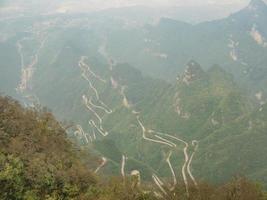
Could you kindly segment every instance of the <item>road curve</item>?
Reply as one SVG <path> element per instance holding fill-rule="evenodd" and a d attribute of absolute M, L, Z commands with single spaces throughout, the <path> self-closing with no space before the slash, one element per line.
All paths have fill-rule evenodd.
<path fill-rule="evenodd" d="M 125 178 L 125 166 L 127 158 L 125 155 L 122 155 L 121 168 L 121 174 L 123 178 L 124 180 Z"/>
<path fill-rule="evenodd" d="M 77 130 L 73 133 L 76 135 L 76 134 L 79 135 L 80 135 L 85 138 L 87 144 L 88 142 L 89 144 L 89 141 L 87 137 L 88 134 L 89 136 L 90 141 L 92 141 L 92 139 L 90 135 L 90 134 L 85 133 L 83 130 L 82 126 L 78 124 L 79 125 L 76 125 Z"/>
<path fill-rule="evenodd" d="M 145 127 L 143 125 L 139 119 L 138 115 L 137 118 L 136 116 L 138 122 L 142 129 L 142 135 L 144 140 L 151 141 L 151 142 L 163 144 L 168 146 L 173 147 L 173 145 L 164 141 L 160 140 L 150 139 L 152 138 L 147 138 L 145 133 L 146 131 Z"/>
<path fill-rule="evenodd" d="M 163 183 L 156 174 L 154 174 L 152 175 L 152 179 L 153 179 L 155 183 L 164 195 L 167 195 L 167 193 L 165 189 L 163 187 L 164 184 Z"/>
<path fill-rule="evenodd" d="M 167 157 L 166 161 L 169 166 L 170 169 L 172 174 L 173 180 L 173 187 L 172 185 L 171 190 L 173 190 L 177 184 L 177 181 L 176 176 L 174 170 L 170 161 L 170 157 L 172 156 L 172 151 L 170 151 Z"/>
<path fill-rule="evenodd" d="M 90 120 L 89 123 L 92 127 L 95 127 L 100 134 L 105 137 L 109 134 L 107 131 L 104 131 L 102 130 L 98 127 L 97 126 L 93 120 Z"/>
<path fill-rule="evenodd" d="M 188 149 L 189 146 L 187 142 L 177 137 L 167 134 L 150 130 L 150 132 L 153 132 L 158 134 L 159 135 L 165 136 L 173 139 L 177 141 L 181 142 L 185 145 L 183 151 L 185 160 L 183 165 L 182 168 L 182 175 L 183 179 L 186 189 L 187 195 L 189 195 L 188 182 L 186 172 L 187 168 L 187 164 L 189 160 L 188 151 L 187 153 Z"/>
<path fill-rule="evenodd" d="M 80 62 L 79 60 L 79 64 L 80 64 L 86 67 L 89 73 L 93 75 L 95 78 L 104 83 L 106 83 L 106 80 L 102 78 L 98 75 L 93 72 L 90 67 L 90 66 L 85 63 L 85 59 L 88 59 L 88 57 L 84 56 L 82 56 Z"/>
<path fill-rule="evenodd" d="M 187 171 L 191 179 L 196 187 L 198 187 L 197 181 L 195 179 L 191 172 L 191 164 L 194 156 L 198 148 L 198 141 L 194 140 L 192 142 L 192 146 L 196 147 L 194 149 L 194 151 L 190 157 L 187 167 Z"/>
<path fill-rule="evenodd" d="M 104 111 L 106 114 L 110 114 L 113 112 L 112 111 L 106 104 L 101 101 L 97 90 L 92 83 L 87 75 L 87 72 L 93 76 L 93 77 L 102 82 L 106 83 L 106 80 L 102 79 L 99 75 L 95 74 L 85 62 L 85 59 L 88 57 L 82 56 L 81 57 L 78 63 L 78 64 L 82 72 L 82 77 L 89 83 L 89 87 L 91 88 L 95 95 L 96 99 L 99 103 L 101 105 L 97 105 L 92 102 L 92 96 L 88 99 L 86 95 L 85 94 L 83 95 L 82 96 L 83 101 L 87 109 L 93 113 L 98 120 L 99 122 L 99 128 L 96 124 L 94 120 L 90 120 L 89 123 L 91 126 L 92 127 L 93 127 L 104 137 L 108 135 L 108 132 L 103 129 L 102 124 L 102 119 L 98 113 L 96 112 L 94 108 L 100 109 Z M 94 135 L 93 134 L 95 140 L 96 138 L 95 133 L 93 131 Z"/>
<path fill-rule="evenodd" d="M 98 171 L 106 165 L 107 161 L 108 160 L 104 157 L 102 157 L 102 162 L 101 163 L 94 172 L 95 174 L 99 172 Z"/>

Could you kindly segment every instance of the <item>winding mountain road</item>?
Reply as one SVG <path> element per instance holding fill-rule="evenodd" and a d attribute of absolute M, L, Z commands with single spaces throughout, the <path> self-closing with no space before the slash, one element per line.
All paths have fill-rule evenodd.
<path fill-rule="evenodd" d="M 82 71 L 82 76 L 89 84 L 89 86 L 93 91 L 95 95 L 96 100 L 98 101 L 100 105 L 97 105 L 92 102 L 92 95 L 89 99 L 84 93 L 82 96 L 83 101 L 87 109 L 95 115 L 99 122 L 99 126 L 97 126 L 95 121 L 94 120 L 90 120 L 89 123 L 90 126 L 95 128 L 101 135 L 105 137 L 106 136 L 109 134 L 107 131 L 105 131 L 102 125 L 103 121 L 99 114 L 97 113 L 95 109 L 99 109 L 103 110 L 106 114 L 111 114 L 112 112 L 112 110 L 102 101 L 101 101 L 97 90 L 92 83 L 90 79 L 87 75 L 87 73 L 91 74 L 93 77 L 100 81 L 104 83 L 106 83 L 106 80 L 102 78 L 98 75 L 92 71 L 89 65 L 85 63 L 86 56 L 81 56 L 81 57 L 78 63 L 79 66 Z M 94 139 L 96 139 L 95 132 L 94 134 Z"/>
<path fill-rule="evenodd" d="M 167 195 L 167 193 L 165 189 L 163 188 L 164 184 L 155 173 L 154 175 L 153 173 L 152 178 L 153 179 L 155 183 L 164 195 Z"/>
<path fill-rule="evenodd" d="M 196 152 L 198 147 L 198 141 L 194 140 L 192 142 L 192 146 L 196 147 L 195 148 L 194 151 L 190 157 L 190 159 L 188 153 L 189 144 L 185 141 L 177 137 L 173 136 L 169 134 L 158 132 L 157 132 L 153 130 L 148 130 L 148 132 L 153 133 L 170 138 L 177 141 L 182 142 L 184 145 L 183 151 L 185 160 L 184 159 L 184 163 L 182 167 L 182 175 L 183 179 L 186 189 L 187 195 L 189 195 L 189 191 L 188 187 L 189 187 L 187 176 L 187 174 L 188 174 L 190 178 L 193 182 L 196 187 L 198 186 L 196 180 L 191 171 L 191 163 Z M 169 142 L 171 142 L 170 140 Z"/>
<path fill-rule="evenodd" d="M 111 114 L 113 111 L 109 109 L 107 109 L 101 106 L 97 105 L 92 102 L 92 97 L 89 98 L 89 103 L 95 108 L 103 110 L 106 114 Z"/>
<path fill-rule="evenodd" d="M 91 142 L 92 142 L 92 138 L 91 138 L 90 134 L 84 132 L 84 131 L 81 125 L 77 124 L 79 125 L 76 125 L 77 130 L 73 133 L 76 135 L 76 134 L 79 135 L 80 135 L 84 137 L 86 141 L 86 143 L 89 143 L 89 141 L 87 137 L 88 134 L 89 137 Z"/>
<path fill-rule="evenodd" d="M 109 133 L 106 131 L 101 130 L 95 123 L 93 120 L 90 120 L 89 123 L 92 127 L 95 127 L 100 134 L 105 137 L 106 137 Z"/>
<path fill-rule="evenodd" d="M 191 164 L 194 156 L 198 148 L 198 141 L 194 140 L 192 142 L 192 146 L 196 147 L 194 149 L 194 151 L 191 156 L 188 162 L 187 169 L 187 171 L 191 179 L 196 187 L 198 187 L 197 181 L 195 179 L 191 172 Z"/>
<path fill-rule="evenodd" d="M 170 169 L 172 174 L 173 180 L 173 187 L 172 185 L 171 190 L 173 190 L 177 184 L 177 179 L 172 165 L 170 161 L 170 159 L 172 155 L 172 151 L 171 150 L 167 157 L 166 161 L 169 166 Z"/>
<path fill-rule="evenodd" d="M 184 161 L 181 172 L 186 189 L 186 192 L 189 197 L 189 185 L 188 176 L 193 182 L 196 187 L 198 186 L 196 180 L 191 171 L 191 164 L 193 160 L 195 154 L 198 148 L 198 141 L 194 140 L 192 142 L 192 146 L 194 147 L 194 151 L 189 158 L 188 150 L 189 146 L 188 142 L 177 137 L 169 134 L 153 131 L 155 130 L 147 130 L 141 121 L 139 116 L 140 112 L 135 111 L 130 104 L 125 94 L 125 90 L 126 86 L 122 86 L 115 80 L 111 76 L 111 84 L 114 89 L 121 88 L 119 92 L 122 97 L 123 104 L 126 108 L 131 109 L 131 111 L 136 117 L 138 123 L 142 130 L 142 138 L 147 141 L 152 143 L 159 144 L 169 147 L 171 150 L 166 158 L 166 162 L 172 174 L 173 184 L 170 190 L 173 190 L 177 184 L 177 180 L 174 168 L 170 160 L 173 155 L 173 149 L 177 148 L 177 144 L 173 141 L 178 141 L 184 145 L 183 151 L 184 157 Z M 102 110 L 107 114 L 111 114 L 112 110 L 108 108 L 108 106 L 101 101 L 97 90 L 92 83 L 90 79 L 87 75 L 88 74 L 100 81 L 106 84 L 106 80 L 102 78 L 98 75 L 92 71 L 89 65 L 84 62 L 88 57 L 82 56 L 79 62 L 79 65 L 82 70 L 82 77 L 88 81 L 90 88 L 94 91 L 96 100 L 100 105 L 94 103 L 92 97 L 88 99 L 84 94 L 83 99 L 86 106 L 90 111 L 94 113 L 99 122 L 99 128 L 96 124 L 95 121 L 91 120 L 89 122 L 90 125 L 96 129 L 100 133 L 104 136 L 108 136 L 108 132 L 105 132 L 102 127 L 102 119 L 99 115 L 95 110 L 96 109 Z M 162 193 L 166 195 L 167 193 L 164 188 L 164 184 L 156 174 L 152 174 L 152 178 Z M 122 154 L 121 167 L 120 171 L 123 178 L 125 178 L 125 166 L 127 157 Z M 110 66 L 110 70 L 114 69 L 113 68 L 113 63 L 107 53 L 104 49 L 100 49 L 102 54 L 107 59 Z M 148 137 L 146 133 L 150 133 L 153 138 Z M 95 134 L 93 138 L 96 138 Z"/>
<path fill-rule="evenodd" d="M 127 158 L 127 156 L 123 155 L 122 154 L 121 168 L 121 174 L 123 178 L 124 180 L 125 178 L 125 166 Z"/>
<path fill-rule="evenodd" d="M 146 130 L 144 126 L 141 122 L 139 118 L 139 116 L 136 117 L 138 122 L 142 129 L 142 135 L 143 139 L 151 142 L 163 144 L 171 147 L 174 147 L 172 144 L 161 140 L 157 140 L 146 137 Z"/>
<path fill-rule="evenodd" d="M 86 67 L 88 72 L 94 76 L 95 78 L 104 83 L 108 82 L 107 81 L 99 76 L 100 75 L 95 74 L 91 69 L 90 66 L 85 63 L 85 60 L 88 59 L 86 56 L 82 56 L 79 62 L 79 65 L 82 65 Z"/>
<path fill-rule="evenodd" d="M 107 162 L 107 159 L 104 157 L 102 157 L 102 162 L 101 163 L 94 172 L 96 175 L 99 171 L 99 170 L 105 166 Z"/>

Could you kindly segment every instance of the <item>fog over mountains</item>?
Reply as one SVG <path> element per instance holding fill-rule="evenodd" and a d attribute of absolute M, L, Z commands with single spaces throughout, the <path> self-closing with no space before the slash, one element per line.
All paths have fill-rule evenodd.
<path fill-rule="evenodd" d="M 234 12 L 244 7 L 248 2 L 248 0 L 230 0 L 220 1 L 216 0 L 212 1 L 204 0 L 198 1 L 194 0 L 194 1 L 171 0 L 167 1 L 157 0 L 144 1 L 140 0 L 129 1 L 111 0 L 106 1 L 100 0 L 94 1 L 96 0 L 80 0 L 76 1 L 68 0 L 53 0 L 47 1 L 41 0 L 37 1 L 27 0 L 20 0 L 12 1 L 6 0 L 0 2 L 0 16 L 1 18 L 30 15 L 38 15 L 43 14 L 47 15 L 65 13 L 86 13 L 100 11 L 104 11 L 108 9 L 122 9 L 114 12 L 118 14 L 122 12 L 129 12 L 137 16 L 141 14 L 154 19 L 157 20 L 161 17 L 168 17 L 192 23 L 195 23 L 225 17 Z"/>
<path fill-rule="evenodd" d="M 159 18 L 158 13 L 143 7 L 110 9 L 100 12 L 80 13 L 62 12 L 50 14 L 30 15 L 25 14 L 14 17 L 8 13 L 0 20 L 0 92 L 18 99 L 25 107 L 47 106 L 59 120 L 70 122 L 73 126 L 68 129 L 68 135 L 82 147 L 89 148 L 101 161 L 95 173 L 114 175 L 125 177 L 138 172 L 142 180 L 154 182 L 157 186 L 163 184 L 170 188 L 180 180 L 187 187 L 190 183 L 197 187 L 200 180 L 206 180 L 217 183 L 226 181 L 237 175 L 243 175 L 267 185 L 267 158 L 265 153 L 267 149 L 267 87 L 267 4 L 261 0 L 253 0 L 241 9 L 224 18 L 203 22 L 204 19 L 214 19 L 214 15 L 200 19 L 189 13 L 178 14 L 179 8 L 168 9 L 169 15 Z M 181 20 L 183 15 L 187 22 Z"/>

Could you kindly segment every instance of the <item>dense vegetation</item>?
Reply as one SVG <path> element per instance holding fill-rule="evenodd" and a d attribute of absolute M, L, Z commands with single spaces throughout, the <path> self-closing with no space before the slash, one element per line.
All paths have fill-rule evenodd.
<path fill-rule="evenodd" d="M 107 200 L 143 200 L 156 199 L 183 200 L 181 199 L 192 200 L 265 200 L 266 196 L 259 185 L 250 182 L 242 178 L 236 178 L 233 181 L 222 186 L 213 186 L 202 183 L 197 190 L 192 186 L 189 190 L 189 196 L 186 195 L 184 185 L 179 183 L 174 190 L 170 191 L 166 188 L 167 194 L 165 195 L 159 192 L 153 193 L 157 189 L 152 187 L 152 183 L 144 183 L 145 187 L 134 184 L 134 179 L 130 178 L 123 182 L 121 178 L 109 178 L 108 181 L 103 178 L 98 178 L 88 169 L 94 165 L 95 159 L 93 156 L 83 154 L 67 139 L 65 131 L 49 112 L 43 109 L 39 111 L 35 110 L 22 108 L 16 101 L 6 97 L 0 97 L 0 187 L 0 199 L 7 200 L 57 200 L 61 199 Z"/>
<path fill-rule="evenodd" d="M 90 171 L 86 165 L 81 162 L 79 155 L 76 149 L 66 138 L 66 134 L 64 130 L 49 112 L 24 109 L 15 101 L 8 98 L 0 98 L 0 183 L 1 187 L 0 198 L 9 200 L 14 199 L 67 199 L 80 196 L 86 192 L 90 186 L 96 184 L 96 178 Z"/>
<path fill-rule="evenodd" d="M 10 199 L 29 198 L 87 198 L 118 199 L 129 198 L 130 194 L 138 198 L 143 195 L 142 190 L 151 190 L 151 184 L 141 190 L 131 189 L 131 183 L 125 188 L 120 178 L 115 178 L 117 184 L 113 186 L 94 175 L 89 169 L 96 169 L 104 156 L 109 162 L 100 170 L 99 174 L 117 176 L 121 174 L 122 155 L 126 156 L 125 174 L 130 174 L 134 170 L 139 170 L 142 182 L 151 183 L 154 172 L 168 183 L 172 177 L 171 171 L 166 159 L 170 152 L 174 155 L 170 158 L 177 180 L 184 180 L 181 171 L 186 159 L 184 152 L 184 143 L 178 141 L 171 147 L 147 140 L 137 119 L 145 126 L 147 138 L 159 138 L 155 131 L 177 137 L 188 143 L 187 156 L 195 154 L 191 164 L 191 169 L 196 180 L 205 180 L 212 183 L 223 184 L 236 175 L 245 176 L 250 180 L 262 182 L 267 188 L 267 154 L 259 152 L 267 152 L 267 86 L 267 28 L 267 5 L 261 0 L 252 0 L 249 6 L 224 19 L 192 25 L 170 19 L 161 19 L 158 24 L 150 25 L 137 24 L 107 16 L 97 15 L 63 15 L 13 18 L 0 21 L 0 71 L 0 91 L 15 98 L 26 105 L 33 106 L 39 104 L 49 107 L 58 120 L 72 121 L 74 125 L 68 131 L 68 140 L 64 129 L 47 110 L 22 109 L 17 102 L 8 98 L 1 98 L 0 146 L 1 162 L 3 178 L 10 178 L 12 184 L 3 184 L 6 192 L 0 193 Z M 238 179 L 222 187 L 208 186 L 210 198 L 218 197 L 217 192 L 240 184 L 246 188 L 246 181 Z M 182 185 L 176 192 L 179 198 L 185 194 Z M 99 128 L 102 122 L 102 129 L 110 133 L 104 136 Z M 76 139 L 77 147 L 70 142 L 69 138 Z M 258 188 L 253 184 L 247 183 L 252 188 Z M 109 111 L 102 108 L 105 103 Z M 194 145 L 194 141 L 198 142 L 198 149 Z M 93 127 L 91 120 L 98 124 Z M 21 84 L 28 87 L 20 89 Z"/>

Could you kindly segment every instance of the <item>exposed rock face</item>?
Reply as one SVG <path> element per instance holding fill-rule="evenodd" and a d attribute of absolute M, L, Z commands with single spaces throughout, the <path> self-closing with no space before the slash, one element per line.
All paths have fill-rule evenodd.
<path fill-rule="evenodd" d="M 251 37 L 254 39 L 257 44 L 265 48 L 267 47 L 267 43 L 265 38 L 262 35 L 257 29 L 256 25 L 254 24 L 250 32 Z"/>
<path fill-rule="evenodd" d="M 196 80 L 201 79 L 203 74 L 204 74 L 203 70 L 202 70 L 200 65 L 196 62 L 192 60 L 187 64 L 184 74 L 182 76 L 182 82 L 186 84 L 187 85 L 188 85 L 195 81 Z"/>

